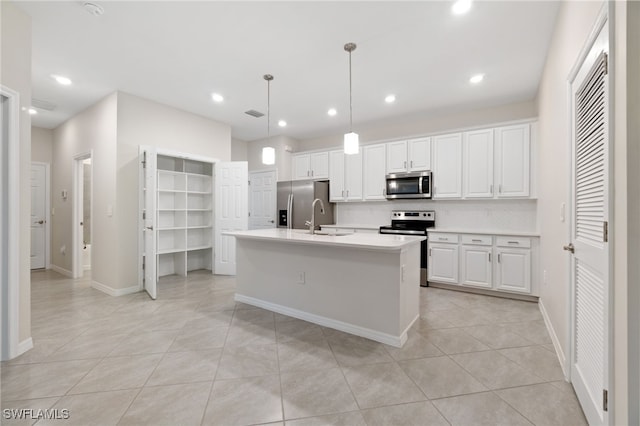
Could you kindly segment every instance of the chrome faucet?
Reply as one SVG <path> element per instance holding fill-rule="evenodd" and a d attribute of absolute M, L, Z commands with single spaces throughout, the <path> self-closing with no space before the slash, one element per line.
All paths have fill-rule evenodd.
<path fill-rule="evenodd" d="M 309 227 L 310 228 L 309 232 L 313 235 L 315 232 L 315 206 L 317 202 L 320 202 L 320 210 L 321 214 L 325 214 L 325 208 L 322 200 L 318 198 L 316 198 L 312 203 L 312 212 L 311 221 L 306 223 Z"/>

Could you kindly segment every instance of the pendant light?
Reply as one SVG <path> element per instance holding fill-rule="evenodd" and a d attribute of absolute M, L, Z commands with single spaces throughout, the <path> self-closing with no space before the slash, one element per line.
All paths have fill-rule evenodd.
<path fill-rule="evenodd" d="M 355 43 L 348 43 L 344 45 L 344 50 L 349 53 L 349 85 L 350 115 L 350 132 L 344 135 L 344 154 L 357 154 L 359 151 L 359 139 L 358 134 L 353 132 L 352 125 L 352 75 L 351 58 L 351 54 L 357 47 Z"/>
<path fill-rule="evenodd" d="M 262 77 L 267 81 L 267 142 L 270 136 L 270 83 L 274 78 L 271 74 L 266 74 Z M 262 163 L 266 165 L 275 165 L 275 149 L 270 146 L 266 146 L 262 148 Z"/>

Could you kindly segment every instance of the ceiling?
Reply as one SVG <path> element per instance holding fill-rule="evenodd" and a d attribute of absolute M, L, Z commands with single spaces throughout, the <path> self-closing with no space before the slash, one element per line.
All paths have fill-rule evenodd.
<path fill-rule="evenodd" d="M 251 140 L 267 137 L 266 117 L 254 118 L 243 113 L 251 108 L 266 113 L 267 85 L 262 74 L 270 73 L 275 77 L 271 85 L 271 134 L 283 134 L 300 140 L 349 131 L 349 104 L 348 55 L 343 49 L 345 42 L 356 42 L 357 48 L 353 53 L 353 130 L 366 123 L 391 121 L 402 116 L 448 110 L 477 108 L 531 100 L 536 95 L 558 8 L 558 1 L 475 1 L 469 13 L 455 16 L 451 11 L 452 1 L 298 2 L 113 1 L 91 0 L 105 8 L 102 16 L 92 16 L 83 6 L 83 1 L 17 1 L 17 5 L 32 17 L 33 39 L 32 63 L 33 97 L 56 105 L 55 111 L 42 111 L 31 117 L 34 126 L 53 128 L 117 89 L 229 124 L 236 139 Z M 74 84 L 61 87 L 50 75 L 68 76 Z M 468 82 L 471 75 L 484 72 L 485 81 L 474 86 Z M 224 95 L 222 104 L 211 101 L 212 91 Z M 393 92 L 397 102 L 388 105 L 383 98 Z M 326 111 L 333 106 L 339 113 L 331 118 Z M 280 129 L 276 123 L 283 118 L 288 126 Z"/>

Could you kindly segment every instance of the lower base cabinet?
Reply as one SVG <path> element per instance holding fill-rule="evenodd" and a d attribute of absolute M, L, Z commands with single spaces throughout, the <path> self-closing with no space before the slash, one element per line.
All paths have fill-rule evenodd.
<path fill-rule="evenodd" d="M 463 287 L 469 287 L 532 295 L 532 250 L 531 237 L 518 237 L 483 235 L 442 233 L 430 232 L 428 243 L 428 280 L 433 282 L 459 285 Z"/>

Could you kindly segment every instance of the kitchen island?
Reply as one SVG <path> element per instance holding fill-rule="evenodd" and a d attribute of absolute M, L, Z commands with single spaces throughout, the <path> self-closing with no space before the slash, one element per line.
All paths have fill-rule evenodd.
<path fill-rule="evenodd" d="M 263 230 L 228 232 L 224 234 L 236 236 L 236 253 L 237 271 L 235 300 L 241 302 L 401 348 L 406 341 L 408 330 L 419 316 L 420 242 L 426 239 L 420 236 L 365 234 L 358 233 L 343 235 L 329 233 L 325 235 L 309 234 L 307 230 L 263 229 Z"/>

